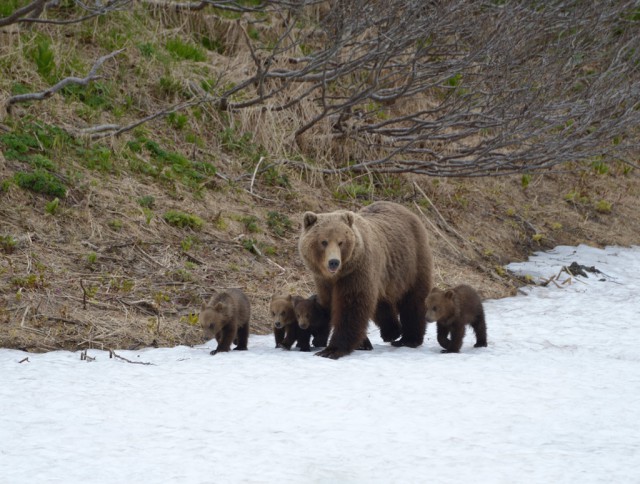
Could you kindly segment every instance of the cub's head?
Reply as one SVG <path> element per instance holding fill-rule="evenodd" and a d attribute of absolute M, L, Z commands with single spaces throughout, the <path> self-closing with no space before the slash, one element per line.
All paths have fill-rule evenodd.
<path fill-rule="evenodd" d="M 304 262 L 310 270 L 328 279 L 333 278 L 341 274 L 345 265 L 351 258 L 358 240 L 358 234 L 354 227 L 355 213 L 345 210 L 321 214 L 306 212 L 303 217 L 303 227 L 299 242 L 299 251 Z"/>
<path fill-rule="evenodd" d="M 270 312 L 274 327 L 280 329 L 296 322 L 296 319 L 294 311 L 294 302 L 295 298 L 291 295 L 281 294 L 274 294 L 271 299 L 270 306 Z"/>
<path fill-rule="evenodd" d="M 299 327 L 303 329 L 308 329 L 312 321 L 315 301 L 311 299 L 302 299 L 296 303 L 294 308 L 295 314 Z"/>
<path fill-rule="evenodd" d="M 211 339 L 216 336 L 227 322 L 233 318 L 233 311 L 232 302 L 225 293 L 212 298 L 208 303 L 202 303 L 201 310 L 199 316 L 199 323 L 203 329 L 207 339 Z"/>
<path fill-rule="evenodd" d="M 454 315 L 455 309 L 454 292 L 451 290 L 443 291 L 437 288 L 433 288 L 426 300 L 426 319 L 430 322 L 442 320 L 446 319 Z"/>

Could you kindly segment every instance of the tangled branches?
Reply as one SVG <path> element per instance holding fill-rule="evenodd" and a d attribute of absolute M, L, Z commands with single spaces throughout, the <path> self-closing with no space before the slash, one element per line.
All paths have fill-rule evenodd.
<path fill-rule="evenodd" d="M 539 4 L 524 0 L 498 1 L 438 0 L 301 0 L 258 2 L 201 0 L 189 3 L 147 0 L 146 4 L 160 5 L 192 15 L 205 15 L 205 11 L 229 10 L 247 16 L 268 13 L 281 28 L 266 42 L 244 35 L 254 66 L 245 78 L 186 103 L 170 107 L 144 119 L 148 120 L 204 102 L 233 114 L 250 108 L 275 113 L 304 110 L 307 115 L 291 134 L 301 145 L 301 139 L 329 135 L 335 142 L 360 146 L 365 155 L 345 160 L 323 172 L 409 172 L 435 176 L 486 176 L 536 172 L 573 161 L 621 161 L 633 166 L 640 121 L 640 9 L 634 0 L 607 0 L 595 3 L 557 0 Z M 26 23 L 49 2 L 36 0 L 13 14 Z M 89 15 L 127 4 L 131 0 L 113 0 Z M 128 126 L 111 126 L 100 135 L 116 135 L 128 131 Z M 323 7 L 321 16 L 309 18 L 310 7 Z"/>
<path fill-rule="evenodd" d="M 498 2 L 445 2 L 360 0 L 353 2 L 337 2 L 324 20 L 321 32 L 313 31 L 313 37 L 323 39 L 321 47 L 305 57 L 288 59 L 293 67 L 280 67 L 277 61 L 293 47 L 281 48 L 257 65 L 253 83 L 260 86 L 255 97 L 229 108 L 240 109 L 255 102 L 263 103 L 297 82 L 307 85 L 303 93 L 282 104 L 266 102 L 266 109 L 284 110 L 310 97 L 319 108 L 318 113 L 295 133 L 298 137 L 329 118 L 334 135 L 374 148 L 382 156 L 323 171 L 411 172 L 437 176 L 483 176 L 539 171 L 574 160 L 619 159 L 629 162 L 629 148 L 633 150 L 640 120 L 640 16 L 635 2 L 615 1 L 586 5 L 582 2 L 547 2 L 544 7 L 535 7 L 524 1 Z M 309 45 L 311 40 L 292 30 L 283 35 L 280 45 Z"/>

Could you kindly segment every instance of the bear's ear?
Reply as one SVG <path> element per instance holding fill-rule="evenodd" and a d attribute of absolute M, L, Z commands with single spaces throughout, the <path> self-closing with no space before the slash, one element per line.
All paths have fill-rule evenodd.
<path fill-rule="evenodd" d="M 445 297 L 448 299 L 453 299 L 454 294 L 452 290 L 447 290 L 445 293 Z"/>
<path fill-rule="evenodd" d="M 354 221 L 354 213 L 350 211 L 344 213 L 343 217 L 345 221 L 350 227 L 353 225 Z"/>
<path fill-rule="evenodd" d="M 305 212 L 304 216 L 303 217 L 303 224 L 305 229 L 307 229 L 316 223 L 317 219 L 317 215 L 315 213 L 311 212 Z"/>
<path fill-rule="evenodd" d="M 206 304 L 207 303 L 203 301 L 201 305 L 201 311 L 205 311 L 207 306 Z"/>

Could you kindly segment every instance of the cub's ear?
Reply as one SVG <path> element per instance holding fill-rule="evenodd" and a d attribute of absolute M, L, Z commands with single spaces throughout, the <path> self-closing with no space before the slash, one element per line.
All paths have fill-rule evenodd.
<path fill-rule="evenodd" d="M 206 302 L 203 301 L 201 305 L 201 311 L 205 311 L 207 306 Z"/>
<path fill-rule="evenodd" d="M 314 213 L 309 211 L 304 213 L 303 220 L 304 229 L 307 229 L 316 223 L 317 219 L 317 215 Z"/>
<path fill-rule="evenodd" d="M 453 299 L 454 294 L 452 290 L 447 290 L 445 293 L 445 297 L 448 299 Z"/>
<path fill-rule="evenodd" d="M 350 227 L 353 225 L 354 221 L 354 213 L 350 211 L 343 213 L 343 217 L 345 221 Z"/>

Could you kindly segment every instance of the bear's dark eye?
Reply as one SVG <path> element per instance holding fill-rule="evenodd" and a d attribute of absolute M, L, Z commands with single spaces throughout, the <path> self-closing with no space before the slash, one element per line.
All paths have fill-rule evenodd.
<path fill-rule="evenodd" d="M 272 311 L 271 314 L 273 318 L 275 316 L 275 312 Z"/>
<path fill-rule="evenodd" d="M 342 241 L 341 241 L 337 244 L 341 247 L 343 243 Z"/>
<path fill-rule="evenodd" d="M 285 314 L 285 311 L 282 311 L 281 313 L 281 317 L 282 315 L 284 318 Z"/>
<path fill-rule="evenodd" d="M 327 247 L 328 245 L 328 241 L 324 240 L 321 243 L 321 244 L 323 247 Z"/>
<path fill-rule="evenodd" d="M 437 312 L 437 307 L 435 306 L 431 309 L 435 312 Z"/>

